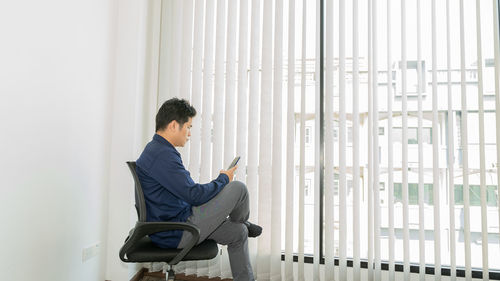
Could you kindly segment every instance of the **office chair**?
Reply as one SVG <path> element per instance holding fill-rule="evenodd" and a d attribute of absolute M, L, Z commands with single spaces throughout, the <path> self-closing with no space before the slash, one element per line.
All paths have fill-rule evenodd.
<path fill-rule="evenodd" d="M 120 259 L 124 262 L 136 263 L 139 262 L 164 262 L 168 264 L 169 269 L 166 273 L 166 279 L 170 281 L 175 280 L 175 274 L 172 267 L 181 261 L 199 260 L 212 259 L 218 254 L 218 247 L 215 241 L 211 240 L 206 240 L 196 246 L 199 238 L 200 231 L 196 226 L 189 223 L 175 222 L 146 222 L 146 206 L 143 191 L 140 182 L 136 173 L 136 162 L 126 162 L 133 176 L 135 183 L 135 205 L 138 216 L 138 220 L 135 226 L 130 232 L 119 252 Z M 148 236 L 154 233 L 170 230 L 178 230 L 180 229 L 188 231 L 193 235 L 191 239 L 185 248 L 181 249 L 169 249 L 161 248 L 155 245 Z"/>

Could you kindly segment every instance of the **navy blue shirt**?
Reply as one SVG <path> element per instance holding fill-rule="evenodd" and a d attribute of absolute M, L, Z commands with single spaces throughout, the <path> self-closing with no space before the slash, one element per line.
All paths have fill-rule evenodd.
<path fill-rule="evenodd" d="M 142 186 L 146 203 L 146 220 L 152 222 L 160 222 L 164 221 L 179 222 L 185 222 L 192 213 L 191 207 L 201 205 L 207 202 L 220 192 L 225 185 L 230 181 L 226 174 L 220 174 L 216 179 L 209 183 L 205 184 L 199 184 L 194 182 L 185 168 L 182 162 L 181 156 L 174 146 L 161 136 L 156 133 L 151 142 L 148 143 L 136 163 L 137 166 L 136 171 Z M 149 236 L 151 240 L 159 246 L 166 248 L 177 248 L 182 235 L 182 230 L 175 230 L 173 231 L 160 232 Z"/>

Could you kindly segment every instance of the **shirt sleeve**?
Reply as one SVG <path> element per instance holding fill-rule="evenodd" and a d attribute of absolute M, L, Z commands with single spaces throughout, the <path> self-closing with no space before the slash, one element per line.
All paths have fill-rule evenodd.
<path fill-rule="evenodd" d="M 190 176 L 190 174 L 183 165 L 180 159 L 165 159 L 162 157 L 158 157 L 152 166 L 150 175 L 162 185 L 166 189 L 180 199 L 194 206 L 198 206 L 207 202 L 218 194 L 229 181 L 228 175 L 220 174 L 216 179 L 208 183 L 204 184 L 195 183 Z"/>

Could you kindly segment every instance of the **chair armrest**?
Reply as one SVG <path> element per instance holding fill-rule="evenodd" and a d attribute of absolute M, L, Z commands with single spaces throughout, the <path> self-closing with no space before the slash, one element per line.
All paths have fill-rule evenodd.
<path fill-rule="evenodd" d="M 181 261 L 185 256 L 197 243 L 199 239 L 200 232 L 199 228 L 192 224 L 183 222 L 137 222 L 135 227 L 131 231 L 124 244 L 120 250 L 120 259 L 126 262 L 129 260 L 124 257 L 133 248 L 137 241 L 148 235 L 160 232 L 171 230 L 184 230 L 189 231 L 192 235 L 192 237 L 185 247 L 168 264 L 174 265 Z"/>

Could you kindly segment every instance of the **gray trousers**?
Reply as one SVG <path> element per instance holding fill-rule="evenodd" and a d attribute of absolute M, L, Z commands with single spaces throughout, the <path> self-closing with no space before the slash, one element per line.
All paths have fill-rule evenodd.
<path fill-rule="evenodd" d="M 252 268 L 250 262 L 248 250 L 248 232 L 247 227 L 242 223 L 248 220 L 249 214 L 249 197 L 247 189 L 244 183 L 237 181 L 233 181 L 228 184 L 213 198 L 208 202 L 200 206 L 192 207 L 192 215 L 186 220 L 200 228 L 200 237 L 198 243 L 207 239 L 211 239 L 222 245 L 227 245 L 231 270 L 234 281 L 253 281 L 254 279 Z M 183 248 L 191 238 L 192 236 L 189 232 L 184 231 L 180 242 L 178 248 Z"/>

